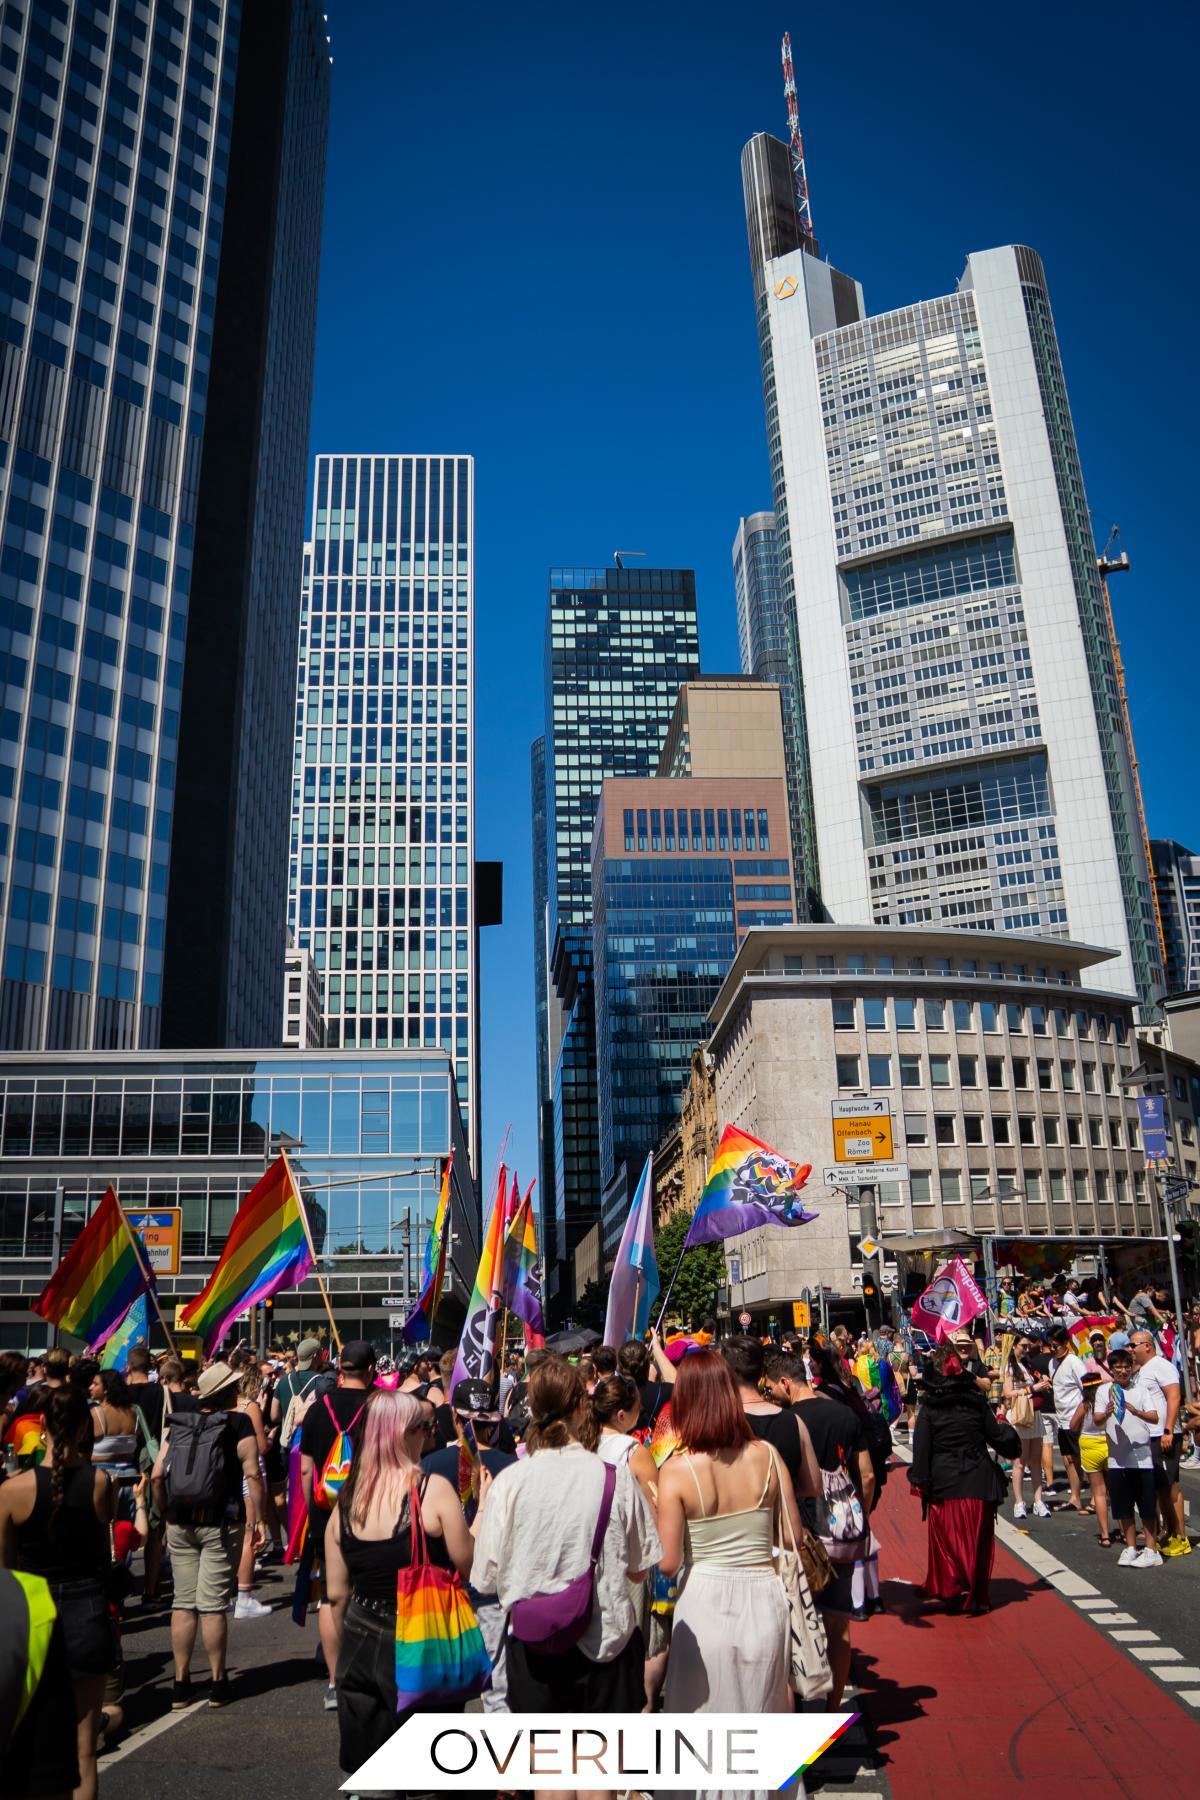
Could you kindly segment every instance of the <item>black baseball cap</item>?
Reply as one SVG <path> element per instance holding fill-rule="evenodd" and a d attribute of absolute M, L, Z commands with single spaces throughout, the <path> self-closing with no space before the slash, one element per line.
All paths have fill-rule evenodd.
<path fill-rule="evenodd" d="M 365 1340 L 351 1340 L 343 1344 L 339 1359 L 340 1367 L 344 1370 L 365 1370 L 375 1366 L 376 1360 L 376 1353 L 373 1346 Z"/>
<path fill-rule="evenodd" d="M 478 1417 L 498 1417 L 498 1409 L 494 1401 L 491 1387 L 488 1382 L 474 1378 L 466 1378 L 458 1382 L 453 1391 L 453 1407 L 457 1413 Z"/>

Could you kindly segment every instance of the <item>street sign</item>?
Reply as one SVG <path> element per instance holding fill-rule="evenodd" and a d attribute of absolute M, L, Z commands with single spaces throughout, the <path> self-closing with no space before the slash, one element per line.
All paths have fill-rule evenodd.
<path fill-rule="evenodd" d="M 792 1302 L 793 1324 L 795 1328 L 808 1330 L 811 1325 L 811 1309 L 808 1303 L 801 1301 Z"/>
<path fill-rule="evenodd" d="M 1144 1155 L 1147 1161 L 1166 1159 L 1169 1155 L 1165 1116 L 1165 1097 L 1158 1095 L 1145 1095 L 1136 1099 L 1141 1123 Z"/>
<path fill-rule="evenodd" d="M 398 1330 L 403 1327 L 405 1319 L 405 1315 L 397 1313 L 391 1313 L 388 1318 L 388 1325 L 390 1330 Z"/>
<path fill-rule="evenodd" d="M 838 1162 L 889 1160 L 894 1156 L 894 1150 L 891 1113 L 880 1115 L 861 1115 L 836 1117 L 832 1123 L 834 1156 Z"/>
<path fill-rule="evenodd" d="M 880 1254 L 882 1247 L 877 1241 L 870 1237 L 865 1235 L 860 1238 L 860 1251 L 863 1258 L 869 1260 Z"/>
<path fill-rule="evenodd" d="M 739 1324 L 744 1328 L 748 1328 L 751 1322 L 751 1314 L 744 1310 L 739 1313 Z"/>
<path fill-rule="evenodd" d="M 1162 1196 L 1165 1203 L 1171 1206 L 1178 1205 L 1186 1201 L 1188 1195 L 1196 1185 L 1190 1178 L 1180 1175 L 1167 1175 L 1160 1178 L 1162 1183 Z"/>
<path fill-rule="evenodd" d="M 409 1302 L 406 1296 L 389 1295 L 382 1297 L 379 1303 L 385 1311 L 393 1311 L 399 1309 L 408 1310 Z"/>
<path fill-rule="evenodd" d="M 852 1099 L 836 1100 L 831 1101 L 831 1115 L 833 1119 L 857 1118 L 863 1116 L 874 1118 L 890 1114 L 890 1102 L 886 1099 L 875 1099 L 862 1097 Z"/>
<path fill-rule="evenodd" d="M 173 1276 L 179 1274 L 182 1224 L 182 1209 L 177 1207 L 125 1213 L 128 1221 L 144 1247 L 148 1266 L 156 1276 L 164 1275 Z"/>
<path fill-rule="evenodd" d="M 883 1181 L 906 1181 L 909 1177 L 909 1165 L 905 1162 L 877 1162 L 870 1164 L 848 1165 L 843 1163 L 833 1167 L 825 1167 L 822 1172 L 823 1184 L 832 1187 L 853 1187 L 874 1186 Z"/>

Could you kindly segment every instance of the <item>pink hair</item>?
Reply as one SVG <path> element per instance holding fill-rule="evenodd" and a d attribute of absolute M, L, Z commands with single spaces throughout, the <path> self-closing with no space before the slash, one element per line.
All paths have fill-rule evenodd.
<path fill-rule="evenodd" d="M 366 1518 L 378 1489 L 382 1498 L 392 1501 L 398 1517 L 404 1495 L 420 1463 L 409 1451 L 410 1440 L 423 1421 L 422 1403 L 412 1394 L 376 1388 L 368 1401 L 360 1430 L 360 1442 L 355 1445 L 347 1496 L 351 1517 L 361 1524 Z"/>

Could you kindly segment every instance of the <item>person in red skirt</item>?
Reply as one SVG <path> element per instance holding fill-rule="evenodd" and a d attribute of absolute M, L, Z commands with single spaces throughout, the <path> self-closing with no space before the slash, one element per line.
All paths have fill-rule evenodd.
<path fill-rule="evenodd" d="M 924 1587 L 926 1599 L 941 1601 L 948 1610 L 977 1614 L 990 1609 L 989 1587 L 994 1553 L 995 1515 L 1007 1489 L 1003 1474 L 990 1449 L 1012 1458 L 1020 1453 L 1020 1440 L 1014 1428 L 998 1421 L 976 1381 L 953 1345 L 945 1345 L 934 1355 L 924 1377 L 913 1440 L 909 1480 L 921 1498 L 929 1535 L 928 1566 Z"/>

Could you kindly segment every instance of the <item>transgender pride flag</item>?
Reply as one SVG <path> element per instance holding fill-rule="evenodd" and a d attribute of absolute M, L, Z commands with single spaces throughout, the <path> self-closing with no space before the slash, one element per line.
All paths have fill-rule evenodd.
<path fill-rule="evenodd" d="M 603 1343 L 616 1348 L 630 1338 L 641 1339 L 647 1328 L 652 1305 L 661 1288 L 654 1246 L 652 1154 L 647 1158 L 622 1235 L 611 1280 Z"/>

